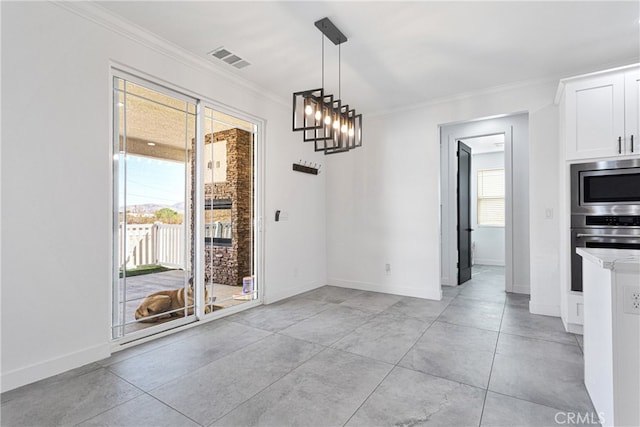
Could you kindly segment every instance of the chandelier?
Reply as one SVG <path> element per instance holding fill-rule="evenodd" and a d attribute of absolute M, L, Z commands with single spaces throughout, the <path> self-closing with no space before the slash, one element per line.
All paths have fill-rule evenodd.
<path fill-rule="evenodd" d="M 315 22 L 315 26 L 323 33 L 322 42 L 322 87 L 293 93 L 293 131 L 302 131 L 304 142 L 313 142 L 315 151 L 323 151 L 325 155 L 343 152 L 362 146 L 362 114 L 356 114 L 355 108 L 350 108 L 348 104 L 341 102 L 341 52 L 340 45 L 348 40 L 342 33 L 327 17 Z M 324 36 L 338 46 L 339 51 L 338 70 L 338 97 L 324 92 Z"/>

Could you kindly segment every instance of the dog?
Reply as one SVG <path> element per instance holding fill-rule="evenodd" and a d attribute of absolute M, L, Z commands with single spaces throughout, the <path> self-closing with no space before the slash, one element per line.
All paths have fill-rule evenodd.
<path fill-rule="evenodd" d="M 152 323 L 173 317 L 184 317 L 185 310 L 185 306 L 191 306 L 187 310 L 187 315 L 192 315 L 194 311 L 193 307 L 194 303 L 193 291 L 193 287 L 190 280 L 190 285 L 186 288 L 181 288 L 173 290 L 160 291 L 149 295 L 145 298 L 135 312 L 135 319 L 147 323 Z M 205 286 L 205 302 L 209 302 L 208 290 Z M 210 313 L 212 308 L 208 305 L 205 305 L 205 313 Z M 149 318 L 148 317 L 160 314 L 165 313 L 165 315 Z M 166 313 L 174 310 L 179 310 L 172 313 Z"/>

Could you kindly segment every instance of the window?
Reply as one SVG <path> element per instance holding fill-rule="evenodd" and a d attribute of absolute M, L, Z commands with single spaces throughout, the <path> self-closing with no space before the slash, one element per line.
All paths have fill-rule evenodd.
<path fill-rule="evenodd" d="M 478 225 L 491 226 L 505 226 L 505 188 L 504 169 L 484 169 L 478 170 L 477 181 L 477 221 Z"/>

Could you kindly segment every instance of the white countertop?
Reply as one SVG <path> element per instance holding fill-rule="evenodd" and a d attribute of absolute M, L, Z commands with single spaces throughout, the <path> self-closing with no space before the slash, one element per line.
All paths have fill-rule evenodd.
<path fill-rule="evenodd" d="M 622 249 L 594 248 L 576 248 L 576 253 L 580 255 L 584 259 L 597 264 L 602 268 L 612 270 L 616 268 L 616 266 L 628 265 L 632 266 L 636 265 L 640 266 L 640 250 Z"/>

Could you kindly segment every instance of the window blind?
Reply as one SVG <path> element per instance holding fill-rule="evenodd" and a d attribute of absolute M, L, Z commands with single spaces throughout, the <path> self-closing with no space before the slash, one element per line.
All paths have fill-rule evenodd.
<path fill-rule="evenodd" d="M 478 170 L 477 181 L 477 221 L 478 225 L 482 225 L 505 226 L 505 190 L 504 169 L 484 169 Z"/>

